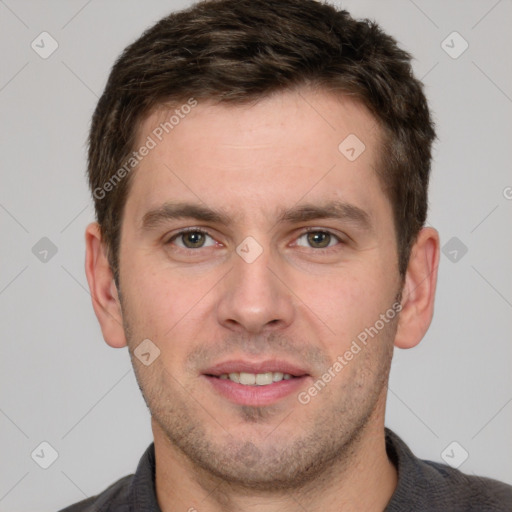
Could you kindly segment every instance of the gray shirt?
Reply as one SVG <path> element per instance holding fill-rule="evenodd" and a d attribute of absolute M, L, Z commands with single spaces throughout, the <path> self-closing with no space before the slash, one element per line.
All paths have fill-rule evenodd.
<path fill-rule="evenodd" d="M 414 456 L 405 443 L 395 433 L 385 428 L 387 455 L 396 467 L 398 472 L 398 484 L 384 512 L 512 512 L 512 486 L 492 479 L 467 475 L 446 465 L 430 461 L 421 460 Z M 135 474 L 124 477 L 113 484 L 100 494 L 70 506 L 59 512 L 161 512 L 156 498 L 155 487 L 155 461 L 154 444 L 152 443 L 141 458 Z"/>

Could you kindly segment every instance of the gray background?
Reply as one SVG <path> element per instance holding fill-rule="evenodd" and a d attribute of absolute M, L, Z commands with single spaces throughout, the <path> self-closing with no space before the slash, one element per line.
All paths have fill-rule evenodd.
<path fill-rule="evenodd" d="M 113 350 L 104 343 L 92 308 L 84 271 L 84 228 L 94 215 L 85 180 L 85 144 L 90 118 L 115 58 L 140 32 L 170 11 L 190 4 L 186 1 L 30 1 L 0 0 L 1 66 L 0 70 L 1 168 L 0 211 L 1 234 L 0 295 L 2 350 L 0 361 L 0 512 L 52 511 L 96 493 L 121 476 L 133 472 L 142 453 L 152 439 L 148 414 L 132 373 L 127 350 Z M 512 482 L 512 314 L 512 283 L 511 190 L 512 100 L 511 36 L 512 4 L 511 0 L 449 1 L 343 1 L 354 16 L 374 18 L 415 56 L 414 70 L 424 81 L 438 127 L 430 200 L 429 223 L 439 229 L 443 247 L 453 238 L 441 258 L 436 313 L 429 333 L 416 349 L 395 352 L 387 411 L 387 425 L 403 437 L 418 456 L 438 461 L 450 442 L 460 443 L 448 452 L 455 461 L 463 456 L 460 446 L 470 454 L 459 469 Z M 49 32 L 60 46 L 48 59 L 42 59 L 30 46 L 43 30 Z M 30 455 L 45 440 L 59 455 L 49 469 L 42 469 Z M 45 248 L 45 236 L 57 247 L 57 254 L 37 252 Z M 39 464 L 52 455 L 49 448 L 39 448 Z M 469 43 L 469 48 L 455 59 L 465 43 L 457 36 L 448 37 L 455 30 Z"/>

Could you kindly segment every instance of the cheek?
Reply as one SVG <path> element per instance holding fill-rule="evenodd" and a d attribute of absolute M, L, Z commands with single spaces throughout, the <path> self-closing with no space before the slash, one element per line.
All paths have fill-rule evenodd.
<path fill-rule="evenodd" d="M 194 276 L 182 274 L 179 270 L 167 268 L 160 265 L 151 263 L 151 258 L 141 253 L 130 257 L 126 259 L 126 268 L 130 268 L 130 272 L 124 276 L 123 287 L 128 306 L 129 322 L 139 336 L 152 337 L 163 342 L 171 339 L 186 326 L 190 326 L 201 310 L 201 301 L 210 288 L 214 285 L 216 280 L 214 275 L 200 274 Z"/>
<path fill-rule="evenodd" d="M 163 318 L 166 318 L 171 294 L 171 289 L 161 276 L 158 276 L 153 267 L 145 262 L 143 256 L 131 250 L 124 250 L 121 269 L 121 290 L 123 301 L 123 312 L 125 323 L 129 324 L 134 343 L 141 337 L 156 340 L 159 332 L 159 325 Z"/>
<path fill-rule="evenodd" d="M 389 279 L 379 273 L 367 268 L 355 273 L 341 272 L 313 280 L 306 279 L 298 294 L 309 311 L 308 316 L 312 322 L 325 324 L 327 337 L 331 340 L 330 346 L 335 346 L 338 351 L 346 348 L 357 335 L 374 324 L 387 309 L 391 307 L 393 300 L 393 288 Z"/>

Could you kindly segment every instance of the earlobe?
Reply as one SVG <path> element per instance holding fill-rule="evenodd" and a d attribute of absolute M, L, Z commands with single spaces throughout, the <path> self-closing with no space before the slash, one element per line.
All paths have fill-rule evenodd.
<path fill-rule="evenodd" d="M 435 294 L 437 279 L 437 272 L 439 261 L 439 234 L 434 228 L 422 228 L 412 248 L 402 295 L 402 309 L 400 314 L 397 332 L 395 339 L 395 346 L 402 348 L 412 348 L 419 343 L 429 328 L 433 315 Z"/>
<path fill-rule="evenodd" d="M 126 346 L 126 340 L 123 327 L 121 306 L 117 290 L 102 240 L 100 228 L 97 223 L 92 223 L 87 226 L 85 234 L 86 248 L 86 257 L 85 268 L 94 310 L 99 322 L 106 343 L 115 348 L 120 348 Z"/>

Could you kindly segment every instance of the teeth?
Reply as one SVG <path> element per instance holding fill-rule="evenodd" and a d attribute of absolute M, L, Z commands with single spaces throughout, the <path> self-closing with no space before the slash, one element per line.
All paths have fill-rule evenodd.
<path fill-rule="evenodd" d="M 284 374 L 281 372 L 274 372 L 273 375 L 273 379 L 272 377 L 273 382 L 277 382 L 283 379 Z"/>
<path fill-rule="evenodd" d="M 256 384 L 256 376 L 257 375 L 248 373 L 242 372 L 239 375 L 239 383 L 241 384 L 248 385 L 252 385 Z"/>
<path fill-rule="evenodd" d="M 283 380 L 288 380 L 293 378 L 292 375 L 280 372 L 269 372 L 257 374 L 243 372 L 237 373 L 223 374 L 218 377 L 224 380 L 228 379 L 234 382 L 245 385 L 258 386 L 268 385 Z"/>
<path fill-rule="evenodd" d="M 272 383 L 273 381 L 273 373 L 271 372 L 266 372 L 268 373 L 261 374 L 257 374 L 255 378 L 255 381 L 257 385 L 267 385 Z"/>

